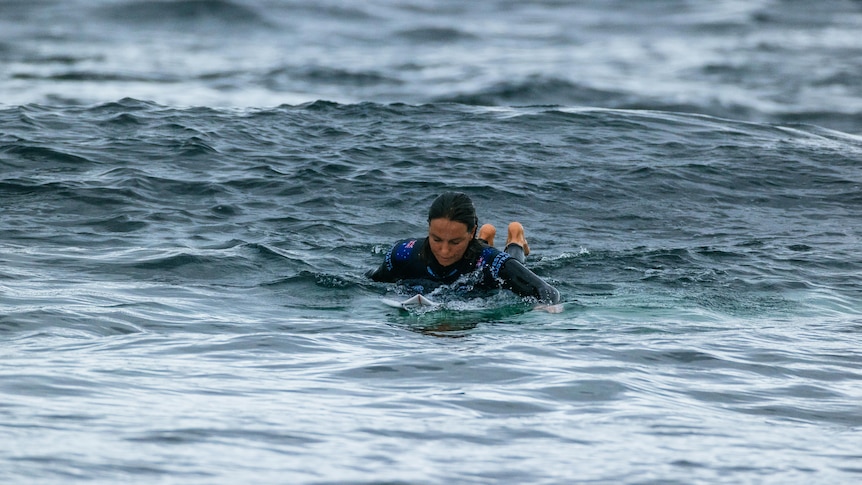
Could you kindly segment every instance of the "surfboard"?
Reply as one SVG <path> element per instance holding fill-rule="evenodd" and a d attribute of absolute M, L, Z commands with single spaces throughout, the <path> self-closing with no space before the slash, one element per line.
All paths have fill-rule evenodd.
<path fill-rule="evenodd" d="M 439 305 L 421 294 L 418 294 L 405 300 L 395 300 L 386 298 L 380 299 L 384 304 L 391 307 L 406 310 L 416 309 L 422 307 L 431 307 Z"/>

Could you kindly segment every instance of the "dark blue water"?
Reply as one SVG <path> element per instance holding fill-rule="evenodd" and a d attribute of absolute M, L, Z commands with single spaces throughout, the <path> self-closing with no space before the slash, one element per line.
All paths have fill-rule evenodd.
<path fill-rule="evenodd" d="M 103 1 L 0 2 L 0 466 L 1 483 L 856 483 L 862 476 L 862 160 L 862 4 L 856 1 L 784 2 L 449 2 Z M 397 239 L 425 234 L 427 206 L 444 189 L 470 193 L 483 223 L 523 222 L 532 251 L 527 266 L 561 290 L 566 308 L 559 314 L 540 312 L 508 291 L 461 300 L 441 289 L 442 310 L 399 312 L 380 303 L 399 289 L 363 278 Z"/>

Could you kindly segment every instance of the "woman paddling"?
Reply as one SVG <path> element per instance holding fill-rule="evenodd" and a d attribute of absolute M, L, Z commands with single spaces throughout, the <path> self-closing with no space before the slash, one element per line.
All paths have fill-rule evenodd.
<path fill-rule="evenodd" d="M 379 269 L 367 273 L 372 280 L 383 282 L 396 282 L 406 280 L 429 280 L 435 284 L 452 284 L 462 276 L 481 271 L 480 279 L 474 287 L 478 289 L 506 288 L 522 296 L 534 298 L 544 304 L 557 305 L 560 301 L 560 294 L 557 290 L 524 266 L 524 257 L 530 253 L 521 224 L 514 222 L 509 225 L 505 252 L 493 247 L 494 227 L 488 224 L 483 226 L 477 239 L 478 220 L 473 202 L 465 193 L 448 192 L 441 195 L 432 203 L 428 215 L 428 236 L 421 239 L 407 239 L 399 241 L 386 255 Z"/>

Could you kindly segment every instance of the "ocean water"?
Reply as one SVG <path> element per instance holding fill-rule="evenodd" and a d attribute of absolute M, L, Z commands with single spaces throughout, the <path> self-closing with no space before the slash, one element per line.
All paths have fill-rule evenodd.
<path fill-rule="evenodd" d="M 836 484 L 862 481 L 862 29 L 862 1 L 795 1 L 484 1 L 6 0 L 0 11 L 0 483 L 508 483 L 715 483 Z M 436 293 L 441 310 L 404 312 L 380 304 L 401 289 L 364 278 L 397 239 L 425 234 L 427 207 L 444 190 L 466 191 L 503 240 L 508 220 L 523 222 L 532 251 L 526 265 L 562 291 L 564 312 L 549 314 L 505 291 L 466 299 L 444 288 Z"/>

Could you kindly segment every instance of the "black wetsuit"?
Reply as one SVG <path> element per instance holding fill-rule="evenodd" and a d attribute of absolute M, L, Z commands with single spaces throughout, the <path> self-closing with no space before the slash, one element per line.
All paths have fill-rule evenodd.
<path fill-rule="evenodd" d="M 479 280 L 474 283 L 474 289 L 506 288 L 522 296 L 532 297 L 543 302 L 557 304 L 560 300 L 560 295 L 557 290 L 529 270 L 520 262 L 505 252 L 500 251 L 477 240 L 471 240 L 463 258 L 453 265 L 446 267 L 439 264 L 433 255 L 427 237 L 423 239 L 408 239 L 397 242 L 387 254 L 384 261 L 378 269 L 368 272 L 368 276 L 375 281 L 386 282 L 394 282 L 414 280 L 424 280 L 438 284 L 452 284 L 462 276 L 481 272 Z"/>

